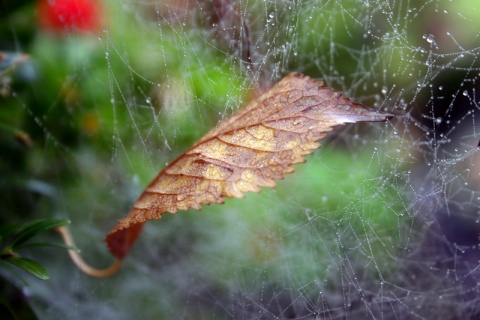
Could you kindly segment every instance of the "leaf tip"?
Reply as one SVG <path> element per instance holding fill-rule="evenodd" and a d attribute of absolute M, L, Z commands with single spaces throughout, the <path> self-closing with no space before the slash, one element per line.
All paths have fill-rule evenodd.
<path fill-rule="evenodd" d="M 395 117 L 393 115 L 389 113 L 377 110 L 371 110 L 371 113 L 370 113 L 372 116 L 371 120 L 367 120 L 369 121 L 373 121 L 378 122 L 388 121 Z"/>
<path fill-rule="evenodd" d="M 348 113 L 344 115 L 348 117 L 348 119 L 346 122 L 383 122 L 391 119 L 395 116 L 386 112 L 374 109 L 369 108 L 357 103 L 352 103 L 352 105 L 347 105 L 345 109 Z M 351 108 L 353 104 L 354 108 Z"/>

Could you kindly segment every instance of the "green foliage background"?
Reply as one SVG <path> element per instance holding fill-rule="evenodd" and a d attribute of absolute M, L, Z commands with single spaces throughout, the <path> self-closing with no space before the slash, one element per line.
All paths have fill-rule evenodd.
<path fill-rule="evenodd" d="M 403 109 L 405 102 L 423 96 L 411 80 L 432 71 L 418 64 L 427 54 L 416 49 L 429 44 L 419 39 L 430 23 L 425 17 L 433 8 L 408 4 L 420 14 L 410 17 L 404 7 L 396 2 L 391 10 L 408 21 L 405 33 L 393 35 L 389 19 L 378 10 L 372 10 L 371 26 L 362 25 L 357 1 L 282 2 L 278 4 L 259 2 L 241 3 L 252 35 L 252 57 L 254 69 L 241 59 L 246 50 L 229 45 L 226 34 L 211 27 L 212 9 L 208 3 L 180 11 L 190 19 L 171 19 L 161 14 L 151 14 L 152 5 L 137 6 L 128 2 L 105 2 L 108 24 L 99 34 L 87 35 L 72 33 L 59 37 L 37 27 L 33 1 L 3 11 L 0 34 L 5 51 L 12 55 L 28 54 L 28 61 L 0 70 L 0 80 L 12 83 L 0 100 L 0 224 L 19 223 L 42 218 L 70 219 L 72 232 L 86 260 L 101 266 L 111 262 L 102 239 L 106 233 L 129 208 L 153 176 L 221 120 L 254 96 L 257 89 L 265 89 L 292 70 L 323 79 L 328 85 L 345 92 L 356 101 L 393 113 Z M 37 249 L 25 252 L 49 270 L 51 281 L 39 284 L 31 277 L 20 283 L 10 271 L 1 272 L 4 278 L 18 288 L 29 287 L 35 293 L 26 300 L 41 318 L 62 318 L 78 299 L 86 303 L 79 314 L 86 318 L 100 305 L 101 317 L 127 318 L 140 313 L 147 318 L 220 318 L 235 316 L 248 316 L 250 306 L 230 307 L 236 299 L 262 306 L 262 295 L 289 292 L 289 299 L 331 303 L 330 297 L 338 297 L 342 309 L 365 296 L 361 288 L 381 291 L 400 271 L 397 259 L 417 236 L 404 185 L 404 174 L 411 172 L 411 165 L 403 161 L 405 154 L 414 153 L 408 141 L 415 137 L 399 136 L 389 123 L 352 125 L 334 132 L 304 165 L 297 165 L 297 172 L 278 183 L 278 188 L 227 201 L 226 205 L 205 207 L 202 212 L 191 211 L 163 217 L 162 221 L 150 223 L 119 274 L 107 280 L 90 279 L 76 271 L 63 250 Z M 404 98 L 390 102 L 381 92 L 386 87 Z M 445 15 L 445 25 L 457 25 L 456 15 Z M 287 307 L 275 302 L 279 316 L 293 302 L 287 299 Z M 66 292 L 59 307 L 54 299 L 61 292 Z M 352 288 L 342 283 L 342 274 L 351 280 Z M 12 301 L 11 291 L 5 289 L 4 299 Z M 53 235 L 45 236 L 50 241 L 59 240 Z"/>

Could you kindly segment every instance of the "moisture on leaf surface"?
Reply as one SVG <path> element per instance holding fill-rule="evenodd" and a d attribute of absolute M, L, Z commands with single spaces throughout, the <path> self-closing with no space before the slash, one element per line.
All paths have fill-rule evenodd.
<path fill-rule="evenodd" d="M 261 186 L 273 188 L 276 180 L 283 179 L 284 174 L 294 172 L 292 165 L 305 162 L 305 155 L 311 154 L 312 150 L 320 147 L 318 140 L 323 139 L 334 126 L 361 121 L 384 121 L 391 118 L 391 115 L 368 108 L 354 102 L 330 88 L 322 87 L 324 83 L 298 73 L 291 73 L 265 93 L 225 120 L 211 130 L 189 149 L 160 172 L 146 188 L 135 203 L 128 215 L 117 224 L 107 236 L 106 240 L 112 254 L 119 259 L 123 259 L 140 233 L 144 222 L 153 219 L 159 219 L 164 212 L 176 213 L 178 210 L 201 209 L 201 204 L 224 203 L 224 197 L 243 197 L 245 192 L 258 192 Z"/>

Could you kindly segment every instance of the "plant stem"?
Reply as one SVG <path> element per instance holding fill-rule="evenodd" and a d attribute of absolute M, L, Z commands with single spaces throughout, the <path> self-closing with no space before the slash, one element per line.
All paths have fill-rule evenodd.
<path fill-rule="evenodd" d="M 99 278 L 109 277 L 118 271 L 121 265 L 122 261 L 118 259 L 109 267 L 105 269 L 97 269 L 92 267 L 85 262 L 82 258 L 79 253 L 73 250 L 69 250 L 69 254 L 72 260 L 77 267 L 82 271 L 88 275 Z M 72 238 L 71 234 L 68 228 L 64 226 L 59 226 L 55 230 L 60 233 L 66 245 L 74 247 L 75 245 Z"/>

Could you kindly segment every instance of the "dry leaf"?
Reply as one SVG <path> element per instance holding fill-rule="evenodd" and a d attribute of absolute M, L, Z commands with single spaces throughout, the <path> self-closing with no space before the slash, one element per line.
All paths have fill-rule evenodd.
<path fill-rule="evenodd" d="M 305 162 L 304 155 L 310 154 L 312 149 L 321 147 L 317 141 L 323 138 L 334 126 L 361 121 L 383 121 L 391 118 L 391 115 L 367 108 L 351 101 L 332 89 L 322 87 L 323 83 L 298 73 L 291 73 L 267 92 L 222 122 L 210 131 L 187 151 L 161 171 L 142 193 L 127 216 L 108 234 L 106 240 L 112 254 L 119 259 L 123 259 L 138 236 L 145 221 L 160 218 L 163 213 L 168 212 L 175 213 L 179 210 L 201 209 L 201 204 L 224 203 L 223 197 L 243 197 L 245 192 L 258 192 L 261 186 L 272 188 L 276 186 L 274 180 L 283 179 L 283 175 L 294 171 L 292 164 Z"/>

